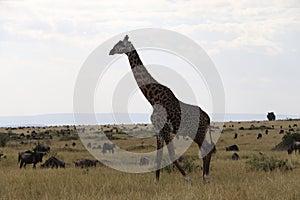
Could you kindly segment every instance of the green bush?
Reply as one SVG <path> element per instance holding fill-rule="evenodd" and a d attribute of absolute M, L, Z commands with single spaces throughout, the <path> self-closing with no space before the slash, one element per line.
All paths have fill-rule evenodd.
<path fill-rule="evenodd" d="M 0 133 L 0 147 L 5 147 L 10 138 L 9 137 L 7 133 Z"/>
<path fill-rule="evenodd" d="M 290 145 L 294 142 L 292 141 L 300 141 L 300 134 L 298 133 L 293 133 L 291 134 L 287 134 L 283 136 L 282 141 L 284 145 Z"/>
<path fill-rule="evenodd" d="M 180 163 L 182 167 L 186 172 L 190 173 L 195 171 L 199 168 L 201 167 L 199 165 L 195 163 L 196 158 L 190 157 L 184 157 L 184 160 L 181 162 Z M 168 171 L 166 172 L 171 173 L 177 170 L 178 171 L 175 165 L 171 164 L 169 165 L 168 165 L 162 170 Z M 168 160 L 163 160 L 164 163 L 169 162 L 170 164 L 170 159 L 166 159 Z"/>
<path fill-rule="evenodd" d="M 282 137 L 282 141 L 278 144 L 275 146 L 274 150 L 285 150 L 289 149 L 293 142 L 294 141 L 300 141 L 300 134 L 298 133 L 294 133 L 290 134 L 286 134 Z"/>
<path fill-rule="evenodd" d="M 63 141 L 78 140 L 79 138 L 79 136 L 77 135 L 65 135 L 58 140 Z"/>
<path fill-rule="evenodd" d="M 282 171 L 292 170 L 292 168 L 287 159 L 285 160 L 278 159 L 273 157 L 263 156 L 259 156 L 255 155 L 248 162 L 247 160 L 247 164 L 249 164 L 251 169 L 254 170 L 272 171 L 276 169 L 278 169 Z"/>
<path fill-rule="evenodd" d="M 246 129 L 249 130 L 263 130 L 270 129 L 274 129 L 274 128 L 263 125 L 261 126 L 257 126 L 251 125 L 250 128 Z"/>

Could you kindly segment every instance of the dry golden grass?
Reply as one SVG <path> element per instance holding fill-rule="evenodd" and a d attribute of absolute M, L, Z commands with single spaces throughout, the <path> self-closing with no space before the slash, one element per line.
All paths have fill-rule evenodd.
<path fill-rule="evenodd" d="M 296 162 L 300 163 L 300 154 L 288 155 L 286 151 L 271 151 L 273 147 L 280 142 L 283 135 L 279 134 L 281 124 L 286 131 L 289 124 L 297 124 L 300 128 L 300 121 L 281 121 L 269 122 L 265 121 L 260 123 L 254 122 L 228 122 L 217 144 L 217 153 L 212 157 L 210 183 L 206 184 L 202 181 L 201 170 L 193 172 L 189 175 L 192 179 L 192 184 L 186 183 L 178 171 L 171 173 L 163 171 L 159 183 L 155 182 L 155 172 L 140 174 L 132 174 L 121 172 L 102 166 L 87 169 L 75 168 L 71 161 L 80 158 L 92 158 L 77 139 L 75 150 L 70 151 L 63 148 L 65 143 L 70 144 L 74 141 L 59 141 L 56 137 L 51 142 L 51 147 L 53 152 L 67 163 L 66 169 L 32 169 L 31 165 L 24 169 L 18 169 L 17 154 L 20 150 L 30 149 L 34 144 L 21 145 L 16 142 L 10 142 L 7 147 L 0 149 L 8 158 L 0 160 L 0 199 L 219 199 L 231 199 L 235 200 L 246 199 L 300 199 L 300 169 Z M 284 172 L 277 170 L 271 172 L 257 171 L 251 171 L 246 161 L 254 155 L 258 155 L 259 152 L 281 159 L 287 159 L 296 167 L 291 171 Z M 126 149 L 141 145 L 142 139 L 131 137 L 124 140 L 114 140 L 116 144 Z M 240 149 L 240 160 L 236 161 L 231 160 L 232 152 L 226 152 L 225 147 L 236 143 Z M 265 135 L 264 131 L 258 130 L 238 130 L 242 126 L 248 129 L 251 124 L 258 126 L 262 125 L 269 126 L 275 125 L 275 129 L 269 130 L 269 134 Z M 198 147 L 193 144 L 185 154 L 192 156 L 198 155 Z M 155 145 L 155 138 L 143 139 L 144 145 L 154 149 Z M 258 133 L 262 133 L 263 137 L 259 140 L 255 139 Z M 238 133 L 238 137 L 235 141 L 233 137 L 234 133 Z M 202 161 L 198 159 L 197 164 L 202 165 Z M 235 126 L 228 129 L 229 125 Z M 3 129 L 0 132 L 7 131 Z"/>

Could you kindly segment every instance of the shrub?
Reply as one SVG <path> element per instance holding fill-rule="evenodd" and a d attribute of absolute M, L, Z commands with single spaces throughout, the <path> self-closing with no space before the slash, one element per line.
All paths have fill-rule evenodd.
<path fill-rule="evenodd" d="M 18 140 L 19 138 L 19 134 L 18 136 L 15 132 L 14 134 L 10 129 L 7 133 L 0 133 L 0 147 L 5 147 L 8 141 L 13 140 Z"/>
<path fill-rule="evenodd" d="M 58 140 L 62 141 L 77 140 L 79 139 L 79 136 L 77 135 L 65 135 Z"/>
<path fill-rule="evenodd" d="M 258 156 L 254 155 L 248 162 L 247 160 L 247 164 L 249 164 L 251 169 L 254 170 L 272 171 L 276 169 L 278 169 L 282 171 L 292 170 L 292 168 L 287 159 L 285 160 L 275 158 L 262 155 L 263 156 Z"/>
<path fill-rule="evenodd" d="M 283 136 L 282 141 L 284 145 L 290 145 L 294 142 L 292 141 L 300 141 L 300 134 L 298 133 L 293 133 L 291 134 L 287 134 Z"/>
<path fill-rule="evenodd" d="M 291 134 L 286 134 L 282 137 L 282 141 L 280 143 L 276 145 L 274 149 L 277 150 L 284 150 L 288 149 L 292 145 L 293 141 L 300 141 L 300 134 L 298 133 L 293 133 Z"/>
<path fill-rule="evenodd" d="M 8 134 L 4 133 L 0 133 L 0 147 L 5 147 L 8 141 L 9 141 L 9 137 Z"/>
<path fill-rule="evenodd" d="M 269 129 L 273 129 L 275 128 L 269 127 L 264 125 L 256 127 L 257 126 L 251 125 L 250 128 L 246 129 L 249 130 L 264 130 Z"/>
<path fill-rule="evenodd" d="M 184 157 L 183 161 L 181 162 L 180 162 L 182 167 L 186 172 L 190 173 L 196 171 L 200 166 L 197 164 L 195 162 L 196 159 L 192 157 Z M 164 170 L 168 172 L 169 173 L 173 172 L 177 170 L 176 166 L 172 164 L 171 164 L 167 166 L 162 170 Z M 168 160 L 163 160 L 164 163 L 169 162 L 170 164 L 170 159 L 166 159 Z"/>

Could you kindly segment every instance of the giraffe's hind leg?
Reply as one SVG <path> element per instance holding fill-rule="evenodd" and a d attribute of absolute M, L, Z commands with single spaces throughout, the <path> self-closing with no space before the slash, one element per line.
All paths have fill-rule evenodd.
<path fill-rule="evenodd" d="M 212 154 L 216 151 L 214 144 L 210 144 L 204 139 L 203 143 L 201 144 L 198 143 L 199 148 L 203 157 L 203 180 L 206 182 L 208 182 L 209 176 L 209 171 L 211 158 Z"/>
<path fill-rule="evenodd" d="M 212 152 L 209 152 L 203 159 L 203 180 L 206 182 L 210 181 L 209 180 L 209 172 L 211 157 Z"/>

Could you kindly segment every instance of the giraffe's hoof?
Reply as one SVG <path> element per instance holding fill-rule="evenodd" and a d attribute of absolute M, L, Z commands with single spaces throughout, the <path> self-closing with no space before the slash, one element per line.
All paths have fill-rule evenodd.
<path fill-rule="evenodd" d="M 184 179 L 186 182 L 191 183 L 192 183 L 192 180 L 187 176 L 185 176 Z"/>
<path fill-rule="evenodd" d="M 203 179 L 205 183 L 209 183 L 210 181 L 209 180 L 209 176 L 208 175 L 204 175 L 203 178 Z"/>

